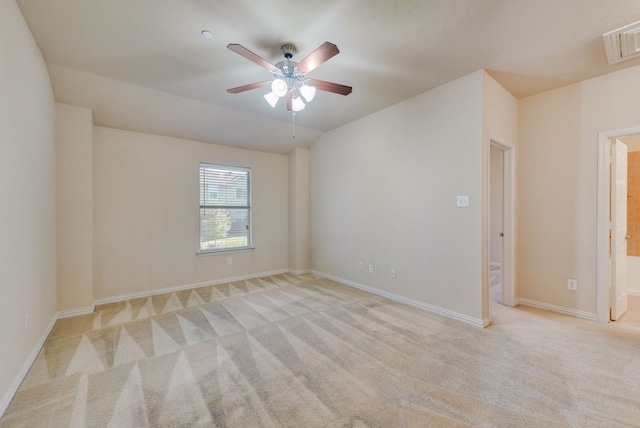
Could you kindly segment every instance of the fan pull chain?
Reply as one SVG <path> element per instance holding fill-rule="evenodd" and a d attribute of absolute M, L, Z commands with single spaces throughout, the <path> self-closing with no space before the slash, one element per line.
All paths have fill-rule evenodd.
<path fill-rule="evenodd" d="M 292 112 L 292 138 L 295 139 L 295 120 L 296 112 Z"/>

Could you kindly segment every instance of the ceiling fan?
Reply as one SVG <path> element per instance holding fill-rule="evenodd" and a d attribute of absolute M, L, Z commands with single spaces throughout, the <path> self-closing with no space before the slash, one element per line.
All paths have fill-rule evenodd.
<path fill-rule="evenodd" d="M 227 92 L 234 94 L 266 86 L 271 86 L 271 92 L 264 96 L 267 101 L 273 108 L 281 97 L 285 97 L 288 111 L 300 111 L 306 106 L 303 100 L 310 102 L 314 97 L 317 90 L 331 92 L 346 96 L 352 92 L 352 87 L 316 79 L 310 79 L 305 76 L 320 65 L 339 53 L 338 47 L 330 42 L 326 42 L 298 63 L 292 60 L 293 55 L 296 51 L 295 47 L 290 44 L 283 45 L 281 49 L 285 59 L 277 63 L 273 64 L 242 46 L 238 44 L 228 44 L 228 48 L 268 70 L 273 74 L 274 80 L 263 81 L 228 89 Z"/>

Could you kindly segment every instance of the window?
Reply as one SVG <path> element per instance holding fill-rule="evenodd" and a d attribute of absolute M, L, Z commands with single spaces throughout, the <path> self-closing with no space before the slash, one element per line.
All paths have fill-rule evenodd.
<path fill-rule="evenodd" d="M 206 193 L 210 199 L 217 199 L 218 197 L 218 186 L 216 185 L 207 185 L 206 188 Z"/>
<path fill-rule="evenodd" d="M 250 169 L 246 168 L 200 163 L 200 252 L 211 252 L 247 248 L 251 247 L 250 202 Z"/>
<path fill-rule="evenodd" d="M 236 190 L 236 199 L 246 199 L 247 197 L 247 189 L 244 187 L 237 187 Z"/>

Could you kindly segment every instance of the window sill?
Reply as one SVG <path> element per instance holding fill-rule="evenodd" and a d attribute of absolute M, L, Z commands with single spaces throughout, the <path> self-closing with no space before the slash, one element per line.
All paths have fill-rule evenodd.
<path fill-rule="evenodd" d="M 250 247 L 244 247 L 229 249 L 212 250 L 204 251 L 199 251 L 195 254 L 198 256 L 203 256 L 220 255 L 232 253 L 252 251 L 256 248 L 252 246 L 248 246 Z"/>

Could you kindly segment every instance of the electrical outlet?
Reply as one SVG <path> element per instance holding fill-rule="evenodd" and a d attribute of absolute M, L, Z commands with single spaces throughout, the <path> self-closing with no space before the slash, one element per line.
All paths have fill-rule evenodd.
<path fill-rule="evenodd" d="M 228 266 L 232 265 L 233 261 L 231 257 L 229 257 L 226 259 L 226 263 Z"/>
<path fill-rule="evenodd" d="M 359 262 L 358 264 L 358 268 L 361 272 L 364 269 L 363 262 Z"/>
<path fill-rule="evenodd" d="M 374 264 L 369 264 L 369 272 L 370 274 L 374 274 Z"/>
<path fill-rule="evenodd" d="M 457 207 L 469 207 L 470 205 L 470 200 L 469 195 L 458 195 L 457 198 Z"/>
<path fill-rule="evenodd" d="M 567 289 L 572 291 L 576 291 L 577 289 L 577 280 L 573 279 L 568 279 L 567 282 Z"/>
<path fill-rule="evenodd" d="M 396 278 L 396 269 L 394 268 L 395 269 L 391 269 L 390 274 L 391 274 L 391 278 L 394 279 Z"/>
<path fill-rule="evenodd" d="M 28 320 L 29 314 L 27 313 L 25 313 L 24 317 L 23 328 L 23 332 L 26 333 L 27 333 L 28 329 Z"/>

